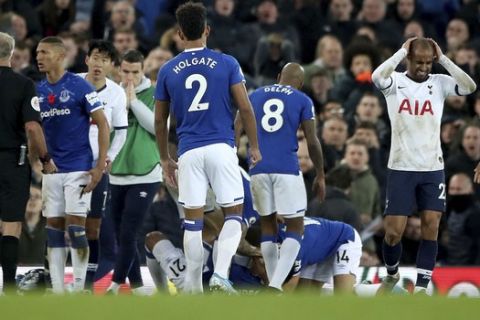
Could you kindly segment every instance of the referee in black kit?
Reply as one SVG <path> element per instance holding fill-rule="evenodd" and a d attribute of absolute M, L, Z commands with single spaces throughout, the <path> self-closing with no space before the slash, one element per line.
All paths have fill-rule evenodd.
<path fill-rule="evenodd" d="M 39 104 L 34 84 L 31 80 L 14 72 L 10 67 L 10 61 L 14 47 L 14 40 L 10 35 L 0 32 L 0 217 L 2 229 L 0 244 L 0 263 L 2 267 L 4 292 L 14 292 L 16 271 L 18 255 L 18 244 L 29 194 L 31 175 L 30 161 L 42 161 L 44 173 L 51 173 L 56 171 L 55 165 L 49 157 L 40 121 Z"/>

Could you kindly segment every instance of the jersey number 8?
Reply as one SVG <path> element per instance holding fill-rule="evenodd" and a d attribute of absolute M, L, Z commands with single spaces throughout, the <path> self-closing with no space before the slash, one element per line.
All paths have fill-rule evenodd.
<path fill-rule="evenodd" d="M 283 125 L 283 118 L 281 114 L 284 110 L 284 102 L 279 99 L 268 99 L 263 106 L 264 115 L 261 120 L 261 124 L 263 129 L 268 132 L 274 132 L 279 130 Z M 276 110 L 272 111 L 272 106 L 276 106 Z M 272 119 L 275 121 L 271 124 Z"/>
<path fill-rule="evenodd" d="M 193 89 L 193 83 L 197 81 L 199 85 L 198 90 L 194 97 L 190 106 L 188 109 L 188 112 L 201 111 L 209 109 L 209 103 L 207 102 L 200 103 L 207 89 L 207 80 L 203 75 L 199 74 L 190 74 L 185 81 L 185 85 L 186 89 Z"/>

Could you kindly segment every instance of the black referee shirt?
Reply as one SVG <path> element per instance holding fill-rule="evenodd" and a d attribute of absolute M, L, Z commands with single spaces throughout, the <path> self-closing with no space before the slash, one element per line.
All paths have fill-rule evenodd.
<path fill-rule="evenodd" d="M 9 67 L 0 66 L 0 150 L 11 149 L 17 149 L 22 144 L 26 143 L 26 136 L 24 124 L 30 121 L 41 121 L 39 104 L 34 83 L 29 79 L 21 75 L 16 73 Z"/>

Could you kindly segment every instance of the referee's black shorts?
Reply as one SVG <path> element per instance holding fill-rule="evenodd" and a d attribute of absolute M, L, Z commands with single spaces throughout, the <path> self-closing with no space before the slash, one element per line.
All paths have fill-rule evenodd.
<path fill-rule="evenodd" d="M 18 165 L 18 151 L 4 151 L 0 150 L 0 220 L 7 222 L 20 222 L 24 220 L 26 207 L 30 194 L 31 171 L 30 166 L 28 163 L 28 158 L 25 159 L 25 164 L 21 166 Z"/>

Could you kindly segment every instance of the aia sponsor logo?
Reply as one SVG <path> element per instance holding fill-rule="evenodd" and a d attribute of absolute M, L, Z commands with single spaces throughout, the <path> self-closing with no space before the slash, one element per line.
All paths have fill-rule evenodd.
<path fill-rule="evenodd" d="M 398 113 L 402 114 L 403 113 L 408 113 L 409 115 L 422 116 L 428 113 L 432 115 L 434 115 L 432 105 L 430 100 L 425 100 L 422 104 L 419 100 L 414 100 L 412 104 L 411 104 L 409 99 L 404 99 L 400 104 L 398 111 Z"/>

